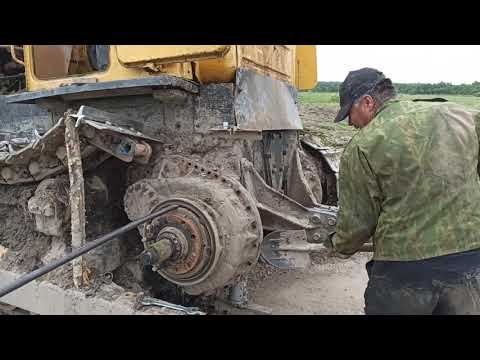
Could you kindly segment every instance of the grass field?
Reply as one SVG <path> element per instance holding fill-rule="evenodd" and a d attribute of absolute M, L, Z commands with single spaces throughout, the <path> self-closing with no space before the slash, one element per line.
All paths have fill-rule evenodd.
<path fill-rule="evenodd" d="M 344 147 L 351 137 L 355 134 L 356 130 L 345 122 L 334 124 L 333 120 L 339 108 L 339 98 L 337 93 L 299 92 L 299 99 L 301 112 L 301 116 L 304 124 L 304 133 L 306 137 L 311 139 L 315 143 L 330 147 Z M 405 99 L 424 98 L 443 97 L 450 101 L 480 110 L 480 97 L 455 95 L 457 96 L 419 95 L 409 95 L 401 94 L 400 98 Z"/>
<path fill-rule="evenodd" d="M 312 104 L 324 106 L 339 106 L 339 97 L 337 93 L 329 93 L 307 92 L 299 92 L 299 99 L 301 104 Z M 480 109 L 480 97 L 460 95 L 411 95 L 401 94 L 400 98 L 404 99 L 425 98 L 441 97 L 453 102 L 477 109 Z"/>

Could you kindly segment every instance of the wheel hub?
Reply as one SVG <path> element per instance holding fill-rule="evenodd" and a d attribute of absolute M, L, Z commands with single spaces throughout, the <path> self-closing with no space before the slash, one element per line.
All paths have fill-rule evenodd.
<path fill-rule="evenodd" d="M 178 205 L 182 207 L 157 220 L 152 221 L 148 230 L 145 226 L 139 227 L 146 249 L 160 240 L 169 248 L 165 253 L 169 257 L 154 268 L 161 276 L 182 287 L 185 292 L 191 295 L 197 295 L 217 290 L 235 281 L 252 269 L 258 258 L 263 237 L 261 217 L 254 198 L 238 180 L 184 157 L 173 155 L 159 162 L 156 166 L 153 177 L 140 180 L 129 186 L 124 197 L 125 210 L 130 219 L 136 219 L 168 205 Z M 166 233 L 174 233 L 166 227 L 178 229 L 183 236 L 158 236 L 164 228 Z M 180 252 L 174 252 L 173 247 L 179 242 L 181 246 Z M 167 167 L 175 176 L 169 177 L 170 171 L 164 172 Z M 187 243 L 183 244 L 183 237 Z"/>
<path fill-rule="evenodd" d="M 213 262 L 216 248 L 212 230 L 213 225 L 204 211 L 189 204 L 183 203 L 183 207 L 157 218 L 146 224 L 143 239 L 146 250 L 143 257 L 146 264 L 150 263 L 157 272 L 172 282 L 179 284 L 195 283 L 207 273 Z M 177 205 L 180 200 L 176 200 Z"/>

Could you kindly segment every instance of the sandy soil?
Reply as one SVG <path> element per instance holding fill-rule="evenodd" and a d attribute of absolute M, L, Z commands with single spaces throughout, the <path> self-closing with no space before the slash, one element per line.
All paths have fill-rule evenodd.
<path fill-rule="evenodd" d="M 363 296 L 368 280 L 365 265 L 371 255 L 362 253 L 347 259 L 340 259 L 334 258 L 316 260 L 308 269 L 283 271 L 262 263 L 258 264 L 256 270 L 251 276 L 249 282 L 249 292 L 250 300 L 254 303 L 271 308 L 274 314 L 316 314 L 320 315 L 337 314 L 363 314 L 364 301 Z"/>

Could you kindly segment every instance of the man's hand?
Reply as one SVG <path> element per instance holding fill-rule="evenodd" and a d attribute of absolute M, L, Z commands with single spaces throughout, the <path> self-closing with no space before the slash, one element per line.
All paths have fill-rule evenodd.
<path fill-rule="evenodd" d="M 333 234 L 329 234 L 328 238 L 324 241 L 323 245 L 328 249 L 329 253 L 333 251 L 334 251 L 333 243 L 332 240 L 335 233 L 331 233 Z"/>
<path fill-rule="evenodd" d="M 342 254 L 336 251 L 333 244 L 333 238 L 335 234 L 336 233 L 331 233 L 333 234 L 330 234 L 327 240 L 323 243 L 324 245 L 328 250 L 328 255 L 330 256 L 337 257 L 342 259 L 346 259 L 350 257 L 352 255 L 348 255 Z"/>

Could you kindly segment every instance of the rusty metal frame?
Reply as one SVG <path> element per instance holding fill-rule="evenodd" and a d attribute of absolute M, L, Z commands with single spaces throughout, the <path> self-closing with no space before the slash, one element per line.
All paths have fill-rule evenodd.
<path fill-rule="evenodd" d="M 322 242 L 328 238 L 335 230 L 338 207 L 321 205 L 309 208 L 304 206 L 287 196 L 267 185 L 263 179 L 258 173 L 251 162 L 244 158 L 241 161 L 242 183 L 254 197 L 261 216 L 264 229 L 269 230 L 306 230 L 308 241 L 317 242 Z"/>

